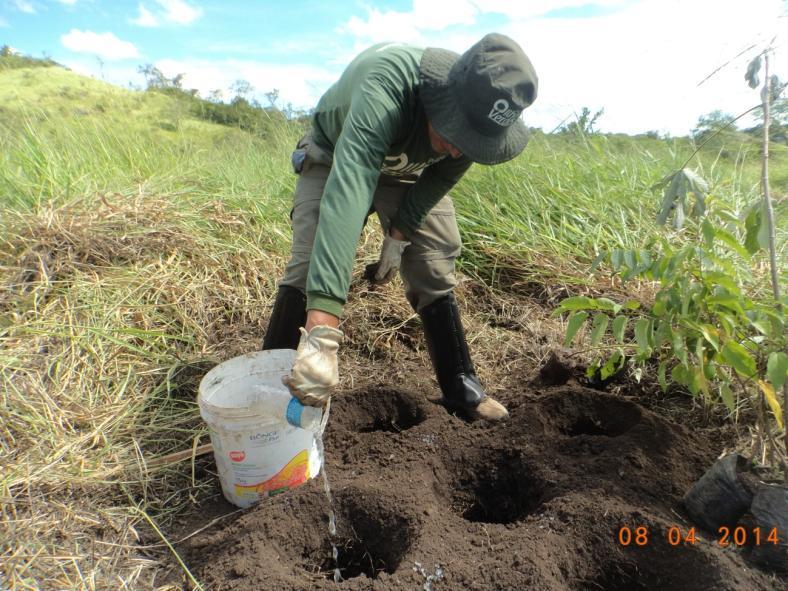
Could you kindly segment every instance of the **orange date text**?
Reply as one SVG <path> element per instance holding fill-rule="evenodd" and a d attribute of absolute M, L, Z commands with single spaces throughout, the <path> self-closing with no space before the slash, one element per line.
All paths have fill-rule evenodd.
<path fill-rule="evenodd" d="M 646 546 L 653 541 L 655 537 L 666 540 L 670 546 L 694 545 L 701 540 L 694 527 L 671 526 L 665 531 L 652 532 L 647 526 L 639 526 L 622 526 L 618 529 L 617 540 L 623 546 Z M 749 528 L 738 526 L 734 528 L 721 527 L 714 542 L 721 547 L 736 546 L 758 546 L 768 544 L 777 545 L 781 543 L 776 527 L 767 530 L 759 527 Z"/>

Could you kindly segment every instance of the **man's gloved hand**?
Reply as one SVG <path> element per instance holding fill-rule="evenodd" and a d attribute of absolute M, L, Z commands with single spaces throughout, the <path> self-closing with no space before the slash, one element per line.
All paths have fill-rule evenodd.
<path fill-rule="evenodd" d="M 379 260 L 378 262 L 367 266 L 366 271 L 367 278 L 373 283 L 377 285 L 382 285 L 391 281 L 394 277 L 399 269 L 403 252 L 411 243 L 405 240 L 399 240 L 387 234 L 384 239 Z"/>
<path fill-rule="evenodd" d="M 324 325 L 314 326 L 308 333 L 304 328 L 300 329 L 302 335 L 298 347 L 295 361 L 290 376 L 284 376 L 282 380 L 294 396 L 305 405 L 316 406 L 322 406 L 328 401 L 331 391 L 339 382 L 337 353 L 343 334 L 340 330 Z"/>

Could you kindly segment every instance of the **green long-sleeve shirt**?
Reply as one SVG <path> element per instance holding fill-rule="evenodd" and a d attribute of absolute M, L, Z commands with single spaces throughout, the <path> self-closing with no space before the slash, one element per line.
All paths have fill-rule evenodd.
<path fill-rule="evenodd" d="M 333 153 L 333 163 L 320 204 L 320 217 L 311 257 L 307 283 L 307 308 L 321 310 L 340 317 L 347 295 L 357 243 L 381 173 L 401 177 L 416 177 L 392 223 L 408 238 L 422 224 L 428 212 L 454 185 L 469 168 L 471 161 L 464 156 L 456 159 L 436 153 L 431 147 L 424 108 L 419 98 L 419 63 L 424 50 L 401 44 L 380 44 L 365 50 L 351 62 L 340 78 L 320 99 L 313 118 L 313 139 L 319 146 Z"/>

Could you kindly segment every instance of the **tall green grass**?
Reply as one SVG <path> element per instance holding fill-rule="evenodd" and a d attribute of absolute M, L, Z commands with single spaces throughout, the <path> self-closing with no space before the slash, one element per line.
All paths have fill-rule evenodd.
<path fill-rule="evenodd" d="M 491 167 L 474 167 L 466 179 L 454 191 L 465 248 L 465 267 L 503 287 L 524 286 L 541 282 L 587 284 L 590 266 L 597 253 L 605 249 L 640 247 L 670 232 L 655 223 L 662 197 L 660 181 L 685 163 L 694 148 L 689 141 L 604 136 L 570 137 L 537 134 L 522 155 L 509 164 Z M 740 211 L 759 198 L 759 179 L 760 165 L 757 145 L 740 145 L 724 156 L 719 153 L 701 154 L 694 158 L 691 165 L 710 181 L 713 193 Z M 780 146 L 773 166 L 782 171 L 788 167 L 788 151 Z M 692 238 L 692 231 L 671 233 L 674 240 Z M 777 183 L 778 190 L 786 191 L 788 184 Z"/>

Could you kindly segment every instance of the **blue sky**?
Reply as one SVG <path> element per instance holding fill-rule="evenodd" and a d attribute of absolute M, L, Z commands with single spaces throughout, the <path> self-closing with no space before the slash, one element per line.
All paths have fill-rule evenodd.
<path fill-rule="evenodd" d="M 777 36 L 773 71 L 788 80 L 784 43 L 788 25 L 788 1 L 779 0 L 309 0 L 294 2 L 215 0 L 0 0 L 0 42 L 28 55 L 46 55 L 79 72 L 125 86 L 143 84 L 137 67 L 151 63 L 170 76 L 185 73 L 184 86 L 198 89 L 203 96 L 218 88 L 229 99 L 231 83 L 241 78 L 251 83 L 262 103 L 266 92 L 278 88 L 280 105 L 310 108 L 358 51 L 377 41 L 397 41 L 464 51 L 488 31 L 499 31 L 516 39 L 530 57 L 541 79 L 538 101 L 525 114 L 526 123 L 549 131 L 585 107 L 605 110 L 598 123 L 601 130 L 632 133 L 654 130 L 678 135 L 687 133 L 701 115 L 718 108 L 736 115 L 758 102 L 758 96 L 742 81 L 746 64 L 756 51 Z M 729 61 L 727 66 L 701 85 L 702 79 Z"/>

